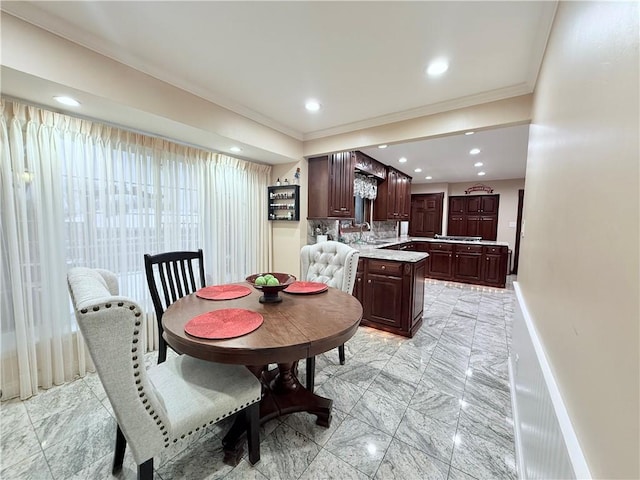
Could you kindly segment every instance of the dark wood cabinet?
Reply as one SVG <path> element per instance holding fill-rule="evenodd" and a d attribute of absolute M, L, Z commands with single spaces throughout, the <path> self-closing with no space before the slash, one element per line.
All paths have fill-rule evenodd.
<path fill-rule="evenodd" d="M 411 178 L 403 173 L 391 167 L 387 167 L 386 179 L 379 184 L 377 197 L 374 203 L 374 220 L 378 221 L 391 220 L 408 220 L 410 216 L 411 200 L 410 201 L 411 189 Z"/>
<path fill-rule="evenodd" d="M 454 247 L 455 252 L 453 274 L 453 278 L 459 281 L 464 281 L 479 282 L 482 277 L 482 269 L 483 265 L 482 260 L 482 246 L 475 246 L 457 244 Z"/>
<path fill-rule="evenodd" d="M 497 236 L 499 195 L 471 195 L 469 196 L 449 196 L 449 203 L 447 234 L 451 236 L 478 236 L 485 240 L 496 240 Z"/>
<path fill-rule="evenodd" d="M 409 235 L 414 236 L 434 237 L 437 234 L 442 234 L 442 228 L 443 202 L 444 192 L 439 193 L 411 195 Z"/>
<path fill-rule="evenodd" d="M 427 263 L 428 273 L 428 277 L 443 280 L 449 280 L 453 278 L 453 244 L 447 243 L 429 243 L 429 255 Z"/>
<path fill-rule="evenodd" d="M 418 241 L 413 243 L 417 251 L 424 251 L 428 249 L 429 256 L 426 263 L 426 277 L 435 279 L 446 280 L 504 288 L 506 284 L 508 257 L 508 246 L 499 246 L 475 245 L 464 242 L 457 243 L 447 242 Z"/>
<path fill-rule="evenodd" d="M 354 172 L 354 158 L 351 152 L 339 152 L 325 156 L 309 158 L 309 176 L 312 180 L 309 184 L 308 207 L 308 218 L 352 218 L 354 214 L 353 186 Z"/>
<path fill-rule="evenodd" d="M 483 252 L 483 274 L 482 279 L 484 284 L 503 288 L 506 283 L 506 278 L 508 266 L 508 248 L 503 246 L 491 247 L 485 246 Z"/>
<path fill-rule="evenodd" d="M 377 178 L 383 180 L 386 178 L 386 166 L 373 158 L 359 151 L 353 152 L 355 169 L 365 174 L 372 175 Z"/>
<path fill-rule="evenodd" d="M 448 221 L 448 225 L 447 229 L 448 235 L 453 236 L 462 236 L 466 235 L 466 218 L 464 215 L 456 214 L 454 215 L 450 215 Z"/>
<path fill-rule="evenodd" d="M 354 294 L 363 305 L 363 317 L 361 324 L 409 337 L 412 337 L 422 324 L 422 316 L 424 308 L 424 283 L 426 260 L 422 260 L 418 262 L 407 262 L 364 258 L 360 258 Z"/>

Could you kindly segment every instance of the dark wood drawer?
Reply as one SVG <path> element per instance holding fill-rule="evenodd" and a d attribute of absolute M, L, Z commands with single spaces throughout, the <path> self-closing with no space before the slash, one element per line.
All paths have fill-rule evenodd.
<path fill-rule="evenodd" d="M 393 262 L 370 259 L 368 261 L 368 273 L 373 274 L 379 274 L 391 276 L 395 276 L 400 277 L 402 274 L 402 263 L 398 262 Z"/>
<path fill-rule="evenodd" d="M 483 249 L 484 248 L 480 245 L 471 245 L 457 244 L 456 247 L 456 253 L 482 253 Z"/>
<path fill-rule="evenodd" d="M 490 247 L 486 246 L 484 252 L 484 253 L 499 254 L 506 254 L 507 252 L 507 247 L 501 246 L 494 247 Z"/>
<path fill-rule="evenodd" d="M 453 250 L 453 244 L 447 243 L 431 243 L 430 246 L 430 250 L 443 251 L 449 251 L 449 252 Z"/>

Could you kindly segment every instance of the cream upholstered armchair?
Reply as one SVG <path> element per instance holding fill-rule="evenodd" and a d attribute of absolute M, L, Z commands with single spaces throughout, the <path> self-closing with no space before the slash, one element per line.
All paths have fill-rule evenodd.
<path fill-rule="evenodd" d="M 253 464 L 260 460 L 259 439 L 259 403 L 261 396 L 261 383 L 244 366 L 218 364 L 183 355 L 169 359 L 158 365 L 145 369 L 141 332 L 142 310 L 135 302 L 118 294 L 118 283 L 114 274 L 105 270 L 76 267 L 70 270 L 67 276 L 69 289 L 78 323 L 114 412 L 117 424 L 113 474 L 121 470 L 127 442 L 138 467 L 138 479 L 153 479 L 153 458 L 180 439 L 238 412 L 247 416 L 247 435 L 249 450 L 249 461 Z"/>
<path fill-rule="evenodd" d="M 304 246 L 301 250 L 301 281 L 321 282 L 350 294 L 352 294 L 355 282 L 359 258 L 359 251 L 345 244 L 334 241 L 328 241 Z M 307 388 L 313 391 L 315 368 L 315 357 L 309 357 L 307 361 Z M 338 348 L 340 364 L 345 365 L 345 355 L 344 344 Z"/>

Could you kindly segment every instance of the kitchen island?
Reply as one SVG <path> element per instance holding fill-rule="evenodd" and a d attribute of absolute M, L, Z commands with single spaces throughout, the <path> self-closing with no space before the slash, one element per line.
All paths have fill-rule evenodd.
<path fill-rule="evenodd" d="M 363 316 L 361 324 L 412 338 L 422 324 L 422 317 L 424 309 L 424 281 L 426 270 L 426 260 L 430 254 L 425 252 L 413 251 L 391 250 L 361 244 L 353 245 L 361 251 L 353 295 L 363 304 Z"/>

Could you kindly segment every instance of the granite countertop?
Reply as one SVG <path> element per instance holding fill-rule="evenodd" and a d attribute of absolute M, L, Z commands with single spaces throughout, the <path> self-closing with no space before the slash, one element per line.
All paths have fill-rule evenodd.
<path fill-rule="evenodd" d="M 416 263 L 428 257 L 428 253 L 424 252 L 407 251 L 397 250 L 390 250 L 384 249 L 377 245 L 352 245 L 352 247 L 360 250 L 360 258 L 366 258 L 405 262 L 412 263 Z"/>
<path fill-rule="evenodd" d="M 363 244 L 354 243 L 349 245 L 360 251 L 360 258 L 370 258 L 415 263 L 423 259 L 428 257 L 428 253 L 424 252 L 397 250 L 388 250 L 383 248 L 409 242 L 427 242 L 450 243 L 459 243 L 488 246 L 509 246 L 508 242 L 491 241 L 487 240 L 473 241 L 448 240 L 423 237 L 415 237 L 403 236 L 384 239 L 376 239 L 374 244 L 367 243 Z"/>

